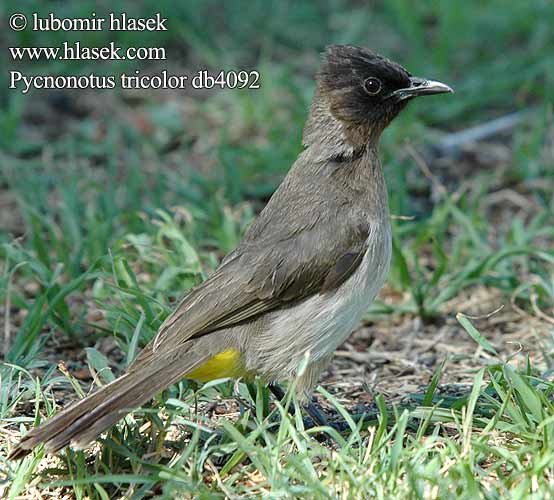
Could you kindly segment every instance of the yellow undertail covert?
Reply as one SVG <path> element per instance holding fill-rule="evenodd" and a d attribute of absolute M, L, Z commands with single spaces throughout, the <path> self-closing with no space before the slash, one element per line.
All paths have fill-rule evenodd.
<path fill-rule="evenodd" d="M 240 352 L 236 349 L 229 349 L 218 354 L 199 367 L 186 374 L 186 378 L 192 379 L 204 383 L 216 379 L 229 377 L 232 378 L 238 378 L 247 374 L 243 371 L 240 359 Z"/>

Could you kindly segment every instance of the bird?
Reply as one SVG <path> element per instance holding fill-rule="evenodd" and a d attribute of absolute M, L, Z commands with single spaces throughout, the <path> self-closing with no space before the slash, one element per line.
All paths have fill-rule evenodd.
<path fill-rule="evenodd" d="M 28 432 L 11 450 L 10 459 L 20 459 L 42 443 L 47 453 L 55 453 L 67 446 L 83 449 L 128 413 L 149 401 L 159 392 L 185 378 L 202 382 L 227 377 L 248 380 L 258 376 L 271 385 L 295 378 L 299 401 L 307 401 L 321 373 L 329 364 L 337 347 L 351 334 L 385 282 L 390 267 L 392 240 L 385 177 L 379 157 L 379 140 L 383 131 L 414 97 L 453 92 L 452 88 L 440 82 L 414 76 L 399 64 L 366 48 L 350 45 L 329 45 L 323 53 L 314 93 L 302 137 L 303 148 L 282 182 L 247 231 L 238 246 L 225 257 L 213 274 L 186 295 L 162 324 L 153 340 L 147 344 L 122 375 Z"/>

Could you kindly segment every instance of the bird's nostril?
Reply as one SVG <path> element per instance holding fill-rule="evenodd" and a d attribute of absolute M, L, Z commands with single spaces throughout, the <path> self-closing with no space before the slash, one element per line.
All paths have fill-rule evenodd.
<path fill-rule="evenodd" d="M 413 87 L 421 87 L 426 85 L 427 84 L 427 80 L 417 77 L 411 77 L 410 80 L 410 86 Z"/>

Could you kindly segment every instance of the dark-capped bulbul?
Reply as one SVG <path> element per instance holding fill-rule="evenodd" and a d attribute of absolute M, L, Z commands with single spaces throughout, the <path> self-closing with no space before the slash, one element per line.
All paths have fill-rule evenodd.
<path fill-rule="evenodd" d="M 82 449 L 130 411 L 151 399 L 154 395 L 183 378 L 205 381 L 225 377 L 249 379 L 258 375 L 269 383 L 296 377 L 303 358 L 309 353 L 308 365 L 298 378 L 297 389 L 301 398 L 308 396 L 322 370 L 329 364 L 336 349 L 350 334 L 370 305 L 386 279 L 391 257 L 391 233 L 386 187 L 378 152 L 380 134 L 410 100 L 418 96 L 452 92 L 450 87 L 442 83 L 413 76 L 401 66 L 365 48 L 346 46 L 328 46 L 316 79 L 317 84 L 303 136 L 304 149 L 264 209 L 254 221 L 237 248 L 224 258 L 219 267 L 207 280 L 188 293 L 160 328 L 154 340 L 145 347 L 123 375 L 27 433 L 11 452 L 11 458 L 21 458 L 42 442 L 47 452 L 55 452 L 69 445 Z"/>

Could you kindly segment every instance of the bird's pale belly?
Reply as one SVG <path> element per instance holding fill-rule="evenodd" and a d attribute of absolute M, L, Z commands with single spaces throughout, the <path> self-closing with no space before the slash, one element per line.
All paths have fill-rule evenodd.
<path fill-rule="evenodd" d="M 248 353 L 246 359 L 239 348 L 230 348 L 216 355 L 207 362 L 187 374 L 187 378 L 203 382 L 219 378 L 249 378 L 256 373 L 270 380 L 280 380 L 294 376 L 303 357 L 308 353 L 312 364 L 321 364 L 321 370 L 340 344 L 348 337 L 364 315 L 385 281 L 389 268 L 391 252 L 391 240 L 390 227 L 387 223 L 382 225 L 376 225 L 376 230 L 370 234 L 368 249 L 359 267 L 346 282 L 334 291 L 316 295 L 289 309 L 276 311 L 268 314 L 261 331 L 247 335 L 248 348 L 243 350 Z"/>

